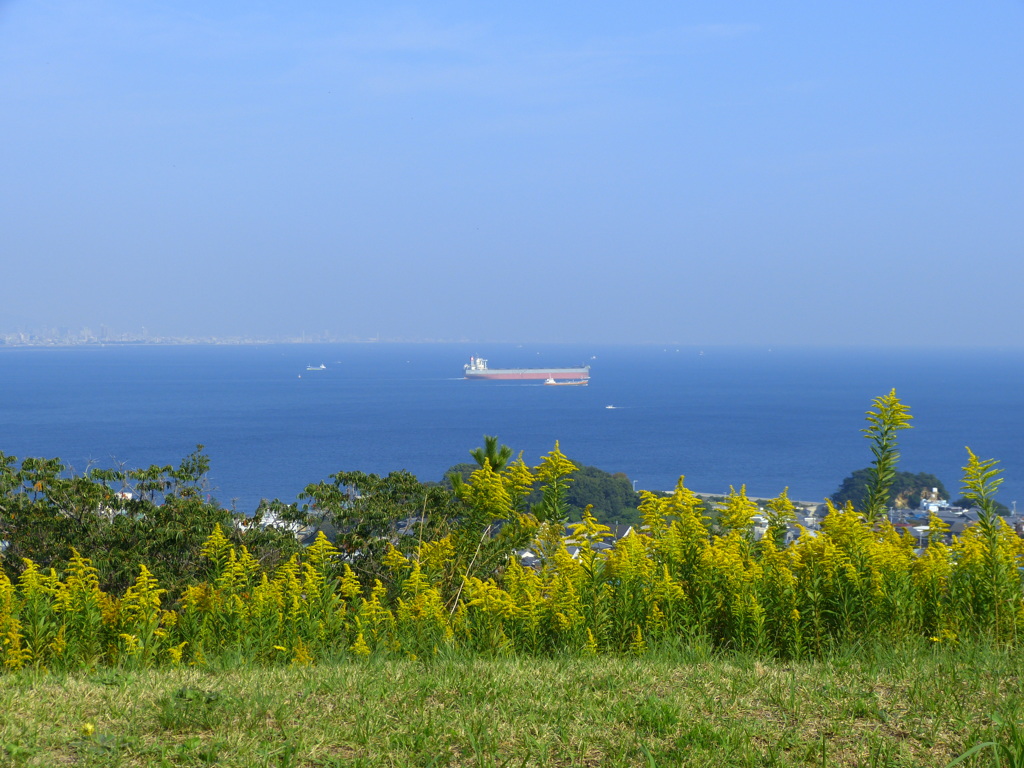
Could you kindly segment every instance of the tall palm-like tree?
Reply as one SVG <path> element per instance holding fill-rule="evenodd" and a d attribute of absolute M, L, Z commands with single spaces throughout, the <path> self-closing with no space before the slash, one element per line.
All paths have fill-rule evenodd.
<path fill-rule="evenodd" d="M 484 447 L 471 450 L 470 454 L 479 466 L 483 467 L 486 460 L 494 472 L 501 472 L 512 458 L 513 449 L 506 445 L 499 446 L 497 436 L 484 435 Z"/>

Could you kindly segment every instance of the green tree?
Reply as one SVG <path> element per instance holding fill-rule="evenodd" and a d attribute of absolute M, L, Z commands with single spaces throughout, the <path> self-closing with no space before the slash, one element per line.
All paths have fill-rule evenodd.
<path fill-rule="evenodd" d="M 506 445 L 499 445 L 497 436 L 484 435 L 484 446 L 473 449 L 469 452 L 475 463 L 460 463 L 450 468 L 446 474 L 442 484 L 452 489 L 459 496 L 463 490 L 462 486 L 474 472 L 485 467 L 489 467 L 495 472 L 500 472 L 508 465 L 513 453 L 512 448 Z"/>
<path fill-rule="evenodd" d="M 569 519 L 580 520 L 585 509 L 589 506 L 593 506 L 592 513 L 599 523 L 607 525 L 619 523 L 626 525 L 639 523 L 639 507 L 641 499 L 639 493 L 635 492 L 629 478 L 623 473 L 610 473 L 596 467 L 584 465 L 570 473 L 565 496 Z M 530 495 L 530 503 L 535 504 L 541 503 L 543 493 L 538 488 Z"/>
<path fill-rule="evenodd" d="M 44 568 L 63 570 L 76 550 L 93 560 L 104 589 L 120 593 L 136 579 L 139 564 L 144 562 L 172 598 L 187 584 L 205 577 L 209 564 L 199 551 L 212 530 L 219 525 L 235 546 L 245 545 L 253 556 L 270 568 L 300 548 L 292 533 L 250 525 L 245 517 L 222 508 L 214 501 L 203 497 L 209 463 L 200 446 L 176 468 L 155 466 L 140 470 L 91 469 L 82 475 L 74 474 L 57 459 L 26 458 L 19 466 L 15 458 L 0 454 L 0 538 L 9 545 L 1 564 L 10 577 L 16 576 L 24 567 L 24 557 Z"/>
<path fill-rule="evenodd" d="M 893 474 L 884 508 L 915 508 L 919 506 L 922 497 L 936 488 L 940 497 L 946 499 L 950 497 L 943 483 L 935 475 L 928 473 L 915 473 L 898 471 Z M 867 467 L 856 471 L 842 481 L 838 489 L 829 497 L 836 507 L 841 508 L 848 500 L 858 509 L 865 509 L 867 502 L 869 484 L 874 476 L 873 468 Z"/>
<path fill-rule="evenodd" d="M 420 483 L 415 476 L 406 471 L 396 471 L 383 477 L 359 472 L 340 472 L 329 476 L 331 480 L 307 485 L 299 499 L 309 501 L 305 508 L 315 516 L 328 520 L 337 530 L 335 543 L 342 551 L 346 560 L 364 583 L 371 584 L 376 579 L 387 580 L 387 570 L 380 561 L 392 543 L 407 552 L 420 540 L 433 540 L 450 530 L 452 523 L 463 511 L 456 497 L 445 487 Z"/>
<path fill-rule="evenodd" d="M 501 472 L 513 457 L 513 449 L 506 445 L 499 445 L 497 436 L 484 435 L 484 446 L 471 450 L 470 454 L 478 466 L 483 467 L 485 462 L 489 463 L 494 472 Z"/>
<path fill-rule="evenodd" d="M 442 480 L 438 483 L 447 488 L 451 489 L 464 482 L 469 479 L 473 472 L 481 468 L 480 465 L 473 462 L 463 462 L 451 466 L 447 469 Z"/>

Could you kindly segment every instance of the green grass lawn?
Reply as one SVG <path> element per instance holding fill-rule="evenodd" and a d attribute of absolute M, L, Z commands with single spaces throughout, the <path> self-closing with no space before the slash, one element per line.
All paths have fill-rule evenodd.
<path fill-rule="evenodd" d="M 1012 751 L 1022 748 L 1013 728 L 1023 714 L 1021 653 L 925 646 L 882 651 L 860 650 L 825 661 L 779 662 L 700 652 L 654 653 L 641 657 L 390 660 L 291 668 L 234 667 L 137 672 L 102 670 L 92 674 L 54 675 L 29 671 L 0 675 L 0 766 L 661 766 L 945 766 L 974 745 L 994 739 Z M 994 750 L 985 749 L 959 765 L 993 765 Z"/>

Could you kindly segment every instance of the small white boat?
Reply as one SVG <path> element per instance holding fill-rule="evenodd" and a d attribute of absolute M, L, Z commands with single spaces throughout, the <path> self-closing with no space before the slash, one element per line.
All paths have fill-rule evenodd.
<path fill-rule="evenodd" d="M 325 370 L 326 366 L 322 363 L 318 366 L 307 365 L 306 369 L 308 371 Z"/>
<path fill-rule="evenodd" d="M 559 381 L 552 377 L 549 377 L 544 381 L 544 385 L 549 386 L 587 386 L 588 380 L 584 379 L 580 380 L 573 380 Z"/>

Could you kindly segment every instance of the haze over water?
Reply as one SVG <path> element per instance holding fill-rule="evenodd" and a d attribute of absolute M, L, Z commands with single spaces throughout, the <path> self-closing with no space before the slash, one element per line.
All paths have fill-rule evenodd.
<path fill-rule="evenodd" d="M 1 334 L 44 328 L 88 329 L 163 337 L 298 337 L 303 330 L 341 341 L 486 339 L 507 342 L 863 346 L 1021 345 L 1024 265 L 1024 2 L 753 2 L 749 0 L 628 3 L 615 0 L 576 2 L 211 2 L 140 3 L 127 0 L 0 1 L 0 132 Z"/>
<path fill-rule="evenodd" d="M 382 473 L 405 468 L 424 480 L 439 480 L 450 465 L 466 460 L 485 434 L 496 434 L 532 465 L 559 440 L 562 451 L 578 463 L 627 474 L 640 488 L 670 489 L 682 473 L 693 490 L 719 493 L 744 483 L 752 496 L 773 496 L 788 486 L 792 499 L 819 500 L 833 492 L 847 474 L 870 463 L 869 445 L 860 432 L 872 400 L 893 388 L 914 414 L 914 429 L 901 433 L 902 470 L 935 473 L 957 497 L 966 444 L 983 458 L 999 458 L 1007 478 L 998 498 L 1009 507 L 1024 490 L 1024 408 L 1017 391 L 1024 372 L 1024 351 L 846 350 L 799 349 L 428 344 L 93 347 L 62 349 L 9 349 L 0 351 L 0 450 L 18 456 L 57 456 L 80 472 L 92 461 L 101 466 L 175 464 L 201 442 L 212 460 L 213 496 L 250 513 L 263 497 L 292 501 L 306 484 L 327 479 L 332 472 L 355 470 Z M 589 387 L 545 387 L 539 382 L 463 381 L 462 367 L 472 354 L 487 357 L 492 367 L 592 365 Z M 305 370 L 323 362 L 325 371 Z"/>

